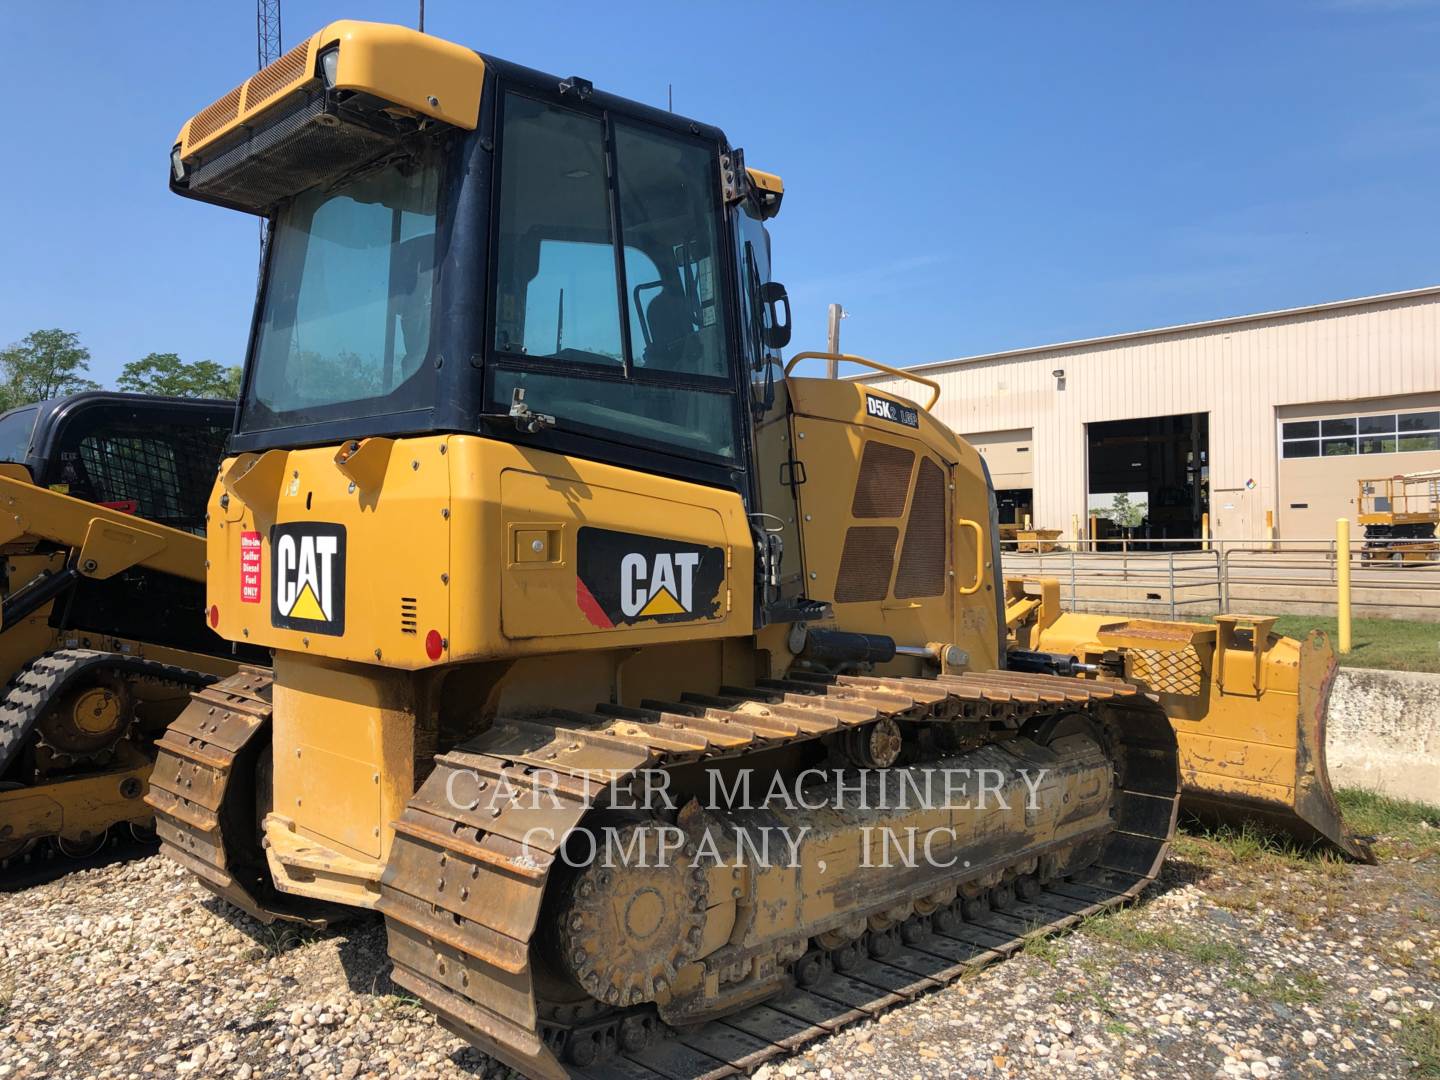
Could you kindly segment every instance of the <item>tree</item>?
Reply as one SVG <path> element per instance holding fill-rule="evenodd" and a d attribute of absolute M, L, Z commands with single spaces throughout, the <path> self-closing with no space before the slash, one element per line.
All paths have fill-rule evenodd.
<path fill-rule="evenodd" d="M 5 410 L 67 394 L 99 388 L 98 384 L 88 378 L 90 351 L 82 346 L 76 333 L 53 328 L 33 331 L 20 341 L 0 351 L 0 408 Z"/>
<path fill-rule="evenodd" d="M 239 392 L 240 370 L 238 366 L 227 367 L 210 360 L 185 362 L 175 353 L 153 353 L 126 364 L 117 380 L 117 388 L 126 391 L 181 397 L 211 397 L 236 398 Z"/>
<path fill-rule="evenodd" d="M 1133 530 L 1141 525 L 1148 511 L 1148 504 L 1144 502 L 1133 503 L 1127 493 L 1116 493 L 1113 499 L 1109 515 L 1116 525 L 1127 530 Z"/>

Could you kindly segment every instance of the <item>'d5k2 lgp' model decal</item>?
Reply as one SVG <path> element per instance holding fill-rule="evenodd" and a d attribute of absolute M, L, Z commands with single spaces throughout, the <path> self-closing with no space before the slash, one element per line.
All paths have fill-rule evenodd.
<path fill-rule="evenodd" d="M 872 394 L 866 394 L 866 410 L 868 415 L 913 428 L 919 428 L 919 415 L 917 410 Z"/>
<path fill-rule="evenodd" d="M 719 611 L 720 591 L 725 575 L 724 549 L 651 536 L 582 526 L 577 539 L 577 603 L 592 624 L 605 628 L 647 622 L 665 623 L 715 618 Z"/>

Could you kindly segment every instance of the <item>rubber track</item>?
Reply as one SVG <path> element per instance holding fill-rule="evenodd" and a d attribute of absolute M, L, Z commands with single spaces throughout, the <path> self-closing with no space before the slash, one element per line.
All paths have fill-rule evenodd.
<path fill-rule="evenodd" d="M 64 694 L 101 670 L 116 673 L 131 681 L 139 680 L 184 688 L 196 688 L 211 681 L 215 677 L 185 668 L 118 653 L 81 649 L 67 649 L 47 653 L 30 662 L 15 675 L 0 702 L 0 776 L 5 773 L 32 736 L 38 723 Z"/>
<path fill-rule="evenodd" d="M 1174 736 L 1162 712 L 1128 686 L 999 671 L 925 679 L 800 676 L 635 708 L 602 706 L 593 714 L 565 715 L 546 721 L 506 720 L 436 759 L 437 765 L 402 815 L 382 880 L 378 908 L 386 918 L 394 981 L 435 1011 L 445 1026 L 532 1075 L 684 1080 L 740 1074 L 842 1026 L 918 996 L 1019 948 L 1029 935 L 1056 931 L 1137 896 L 1157 873 L 1174 830 L 1179 785 Z M 558 838 L 577 825 L 608 780 L 639 770 L 748 753 L 861 726 L 883 716 L 919 723 L 983 719 L 1017 726 L 1027 719 L 1100 704 L 1121 706 L 1116 823 L 1096 864 L 1024 904 L 986 914 L 954 933 L 938 934 L 922 919 L 906 932 L 915 942 L 805 990 L 794 989 L 745 1010 L 583 1069 L 563 1064 L 564 1027 L 545 1021 L 531 981 L 530 938 L 537 933 L 548 871 L 558 853 L 521 845 L 529 830 L 542 825 Z M 457 771 L 508 784 L 521 794 L 510 808 L 458 808 L 446 792 Z M 537 810 L 524 793 L 537 788 L 536 773 L 563 805 Z M 646 1005 L 601 1017 L 614 1026 Z M 607 1034 L 600 1040 L 608 1049 L 619 1042 Z"/>

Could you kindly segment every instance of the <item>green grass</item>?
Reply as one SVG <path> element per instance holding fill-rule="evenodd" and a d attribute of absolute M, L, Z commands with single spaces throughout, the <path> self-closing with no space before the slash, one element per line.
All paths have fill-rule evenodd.
<path fill-rule="evenodd" d="M 1177 926 L 1142 927 L 1137 913 L 1128 909 L 1091 917 L 1083 921 L 1080 928 L 1100 938 L 1122 946 L 1130 952 L 1161 949 L 1179 954 L 1198 964 L 1209 966 L 1236 963 L 1244 959 L 1244 954 L 1238 947 L 1228 942 L 1205 936 Z"/>
<path fill-rule="evenodd" d="M 1064 952 L 1064 948 L 1060 941 L 1054 936 L 1037 934 L 1026 939 L 1025 943 L 1021 951 L 1024 955 L 1033 957 L 1053 968 Z"/>
<path fill-rule="evenodd" d="M 1399 1037 L 1403 1049 L 1407 1056 L 1416 1062 L 1416 1070 L 1410 1075 L 1431 1079 L 1440 1078 L 1440 1016 L 1434 1011 L 1420 1011 L 1403 1019 Z"/>
<path fill-rule="evenodd" d="M 1231 990 L 1293 1007 L 1318 1002 L 1323 997 L 1324 985 L 1320 978 L 1312 973 L 1304 971 L 1280 972 L 1268 982 L 1263 982 L 1246 973 L 1227 980 L 1227 985 Z"/>
<path fill-rule="evenodd" d="M 1322 629 L 1328 634 L 1342 666 L 1440 673 L 1440 623 L 1367 618 L 1352 620 L 1352 651 L 1348 654 L 1339 656 L 1336 618 L 1310 615 L 1280 615 L 1273 632 L 1302 640 L 1313 629 Z"/>
<path fill-rule="evenodd" d="M 1293 844 L 1288 838 L 1274 832 L 1257 823 L 1247 819 L 1238 827 L 1226 824 L 1202 830 L 1201 836 L 1222 848 L 1235 863 L 1246 863 L 1260 861 L 1270 856 L 1293 856 L 1297 853 Z"/>
<path fill-rule="evenodd" d="M 1436 832 L 1440 827 L 1440 807 L 1409 800 L 1392 798 L 1370 790 L 1355 788 L 1341 788 L 1335 793 L 1344 818 L 1351 831 L 1363 835 L 1371 835 L 1420 842 L 1440 839 Z"/>

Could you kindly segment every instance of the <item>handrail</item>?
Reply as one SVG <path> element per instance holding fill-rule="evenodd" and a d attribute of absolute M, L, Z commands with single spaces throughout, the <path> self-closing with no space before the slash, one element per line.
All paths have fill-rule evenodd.
<path fill-rule="evenodd" d="M 818 359 L 839 362 L 851 362 L 884 373 L 924 385 L 934 393 L 931 399 L 923 408 L 928 413 L 938 402 L 941 395 L 941 387 L 936 381 L 907 371 L 854 355 L 813 351 L 803 351 L 791 357 L 784 370 L 785 375 L 789 376 L 798 362 L 807 359 Z"/>
<path fill-rule="evenodd" d="M 959 527 L 968 527 L 974 531 L 976 543 L 976 557 L 975 580 L 972 585 L 965 587 L 957 587 L 957 594 L 963 596 L 972 595 L 980 590 L 984 583 L 985 573 L 985 531 L 979 523 L 969 519 L 959 518 L 956 523 Z"/>

